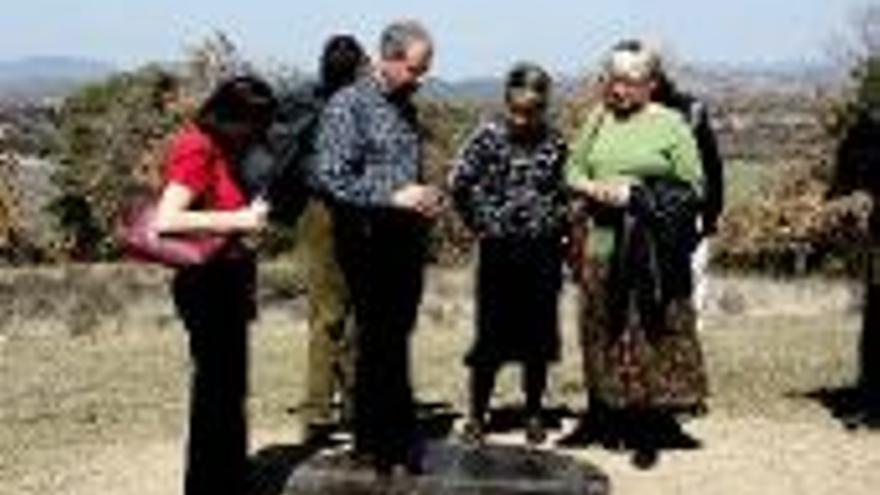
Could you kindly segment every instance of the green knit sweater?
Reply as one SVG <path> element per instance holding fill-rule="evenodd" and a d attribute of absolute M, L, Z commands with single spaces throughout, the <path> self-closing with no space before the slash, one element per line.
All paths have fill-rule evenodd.
<path fill-rule="evenodd" d="M 702 168 L 696 143 L 690 128 L 681 116 L 673 110 L 656 104 L 649 104 L 643 109 L 625 119 L 619 119 L 606 109 L 600 107 L 589 115 L 579 133 L 566 167 L 566 180 L 571 185 L 585 179 L 596 180 L 614 180 L 623 179 L 635 181 L 648 177 L 670 177 L 690 183 L 698 193 L 702 193 Z M 607 228 L 595 227 L 590 230 L 588 252 L 602 260 L 608 260 L 614 248 L 614 232 Z"/>

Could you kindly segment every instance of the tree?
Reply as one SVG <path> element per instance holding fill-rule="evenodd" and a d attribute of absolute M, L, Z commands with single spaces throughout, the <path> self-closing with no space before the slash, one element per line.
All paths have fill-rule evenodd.
<path fill-rule="evenodd" d="M 819 155 L 788 164 L 769 186 L 765 194 L 746 204 L 736 206 L 724 214 L 717 244 L 716 255 L 723 266 L 734 268 L 749 268 L 800 273 L 811 270 L 854 274 L 860 271 L 859 247 L 867 238 L 869 204 L 864 197 L 850 196 L 832 201 L 827 200 L 829 188 L 836 174 L 835 152 L 847 131 L 864 112 L 880 110 L 880 5 L 868 5 L 854 11 L 847 41 L 836 44 L 849 66 L 849 78 L 843 90 L 825 99 L 816 114 L 826 135 L 817 136 Z"/>
<path fill-rule="evenodd" d="M 118 74 L 103 82 L 88 85 L 65 100 L 60 113 L 60 129 L 62 137 L 58 174 L 55 178 L 62 194 L 49 209 L 58 219 L 59 227 L 66 233 L 68 253 L 78 259 L 90 259 L 103 257 L 113 250 L 111 231 L 123 199 L 135 189 L 149 185 L 151 175 L 149 170 L 157 168 L 155 164 L 145 163 L 150 155 L 148 151 L 172 129 L 177 119 L 160 104 L 157 92 L 165 75 L 158 67 L 149 67 L 130 73 Z"/>
<path fill-rule="evenodd" d="M 222 33 L 218 33 L 188 50 L 186 62 L 172 69 L 150 65 L 134 71 L 117 74 L 104 81 L 87 85 L 64 100 L 59 117 L 61 149 L 58 156 L 60 170 L 55 179 L 62 194 L 49 208 L 66 238 L 63 248 L 71 258 L 83 260 L 104 259 L 112 256 L 118 251 L 112 232 L 126 201 L 134 192 L 158 189 L 164 152 L 169 136 L 221 79 L 249 69 L 230 40 Z"/>

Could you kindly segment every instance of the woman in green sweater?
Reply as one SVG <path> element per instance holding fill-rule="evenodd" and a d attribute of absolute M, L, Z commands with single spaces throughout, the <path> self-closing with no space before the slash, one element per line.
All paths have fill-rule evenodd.
<path fill-rule="evenodd" d="M 669 209 L 663 204 L 667 197 L 689 197 L 697 204 L 702 189 L 702 173 L 696 144 L 689 127 L 676 112 L 650 101 L 660 66 L 658 56 L 643 46 L 636 50 L 614 49 L 607 60 L 602 85 L 602 103 L 586 118 L 566 168 L 566 181 L 586 213 L 576 221 L 575 262 L 581 288 L 581 339 L 589 410 L 581 427 L 582 441 L 600 443 L 611 448 L 633 448 L 637 465 L 648 466 L 656 462 L 660 447 L 696 447 L 696 441 L 682 432 L 677 420 L 679 413 L 703 410 L 707 387 L 701 351 L 696 337 L 694 312 L 690 299 L 689 269 L 674 260 L 689 259 L 692 247 L 688 233 L 696 227 L 679 202 Z M 677 230 L 657 220 L 669 211 L 680 218 Z M 673 195 L 663 194 L 663 190 L 679 191 Z M 659 190 L 654 184 L 668 184 Z"/>

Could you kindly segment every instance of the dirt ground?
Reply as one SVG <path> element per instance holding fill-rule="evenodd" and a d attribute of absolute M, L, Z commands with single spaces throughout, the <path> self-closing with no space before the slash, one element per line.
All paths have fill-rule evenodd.
<path fill-rule="evenodd" d="M 611 479 L 613 494 L 875 494 L 880 483 L 880 431 L 847 430 L 821 400 L 848 386 L 854 377 L 858 316 L 841 304 L 829 304 L 830 297 L 845 301 L 844 291 L 823 291 L 821 285 L 778 304 L 767 304 L 760 310 L 710 311 L 702 333 L 713 389 L 710 414 L 686 424 L 688 431 L 703 442 L 703 449 L 664 453 L 655 468 L 642 471 L 632 466 L 629 456 L 596 448 L 559 451 L 599 466 Z M 187 366 L 184 335 L 174 323 L 158 325 L 154 323 L 140 328 L 124 328 L 76 336 L 47 332 L 0 332 L 0 495 L 70 494 L 159 495 L 179 493 L 186 408 Z M 301 302 L 291 301 L 266 310 L 253 332 L 251 347 L 251 447 L 255 456 L 296 444 L 300 437 L 295 410 L 301 398 L 306 335 Z M 465 398 L 462 355 L 469 342 L 472 309 L 466 276 L 456 273 L 433 277 L 414 344 L 416 388 L 421 401 L 451 402 L 460 411 Z M 565 352 L 563 362 L 553 370 L 550 403 L 578 409 L 583 404 L 571 298 L 564 305 Z M 496 403 L 518 400 L 516 371 L 505 370 Z M 759 302 L 769 286 L 749 286 L 741 296 Z M 498 442 L 521 442 L 516 433 L 491 438 Z"/>

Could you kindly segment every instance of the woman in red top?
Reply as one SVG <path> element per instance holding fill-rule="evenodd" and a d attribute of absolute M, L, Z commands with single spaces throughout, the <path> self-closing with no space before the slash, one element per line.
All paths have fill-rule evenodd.
<path fill-rule="evenodd" d="M 268 85 L 256 78 L 238 77 L 223 83 L 200 108 L 193 122 L 182 129 L 171 144 L 165 176 L 166 183 L 157 208 L 156 226 L 161 234 L 201 232 L 229 235 L 229 242 L 219 254 L 207 263 L 180 269 L 175 275 L 172 288 L 177 311 L 189 333 L 189 347 L 193 367 L 185 483 L 185 494 L 244 494 L 247 441 L 244 405 L 247 382 L 247 325 L 254 316 L 255 257 L 238 239 L 241 234 L 260 230 L 265 226 L 268 207 L 261 199 L 250 200 L 239 179 L 245 172 L 236 168 L 247 149 L 262 139 L 274 113 L 276 102 Z"/>

